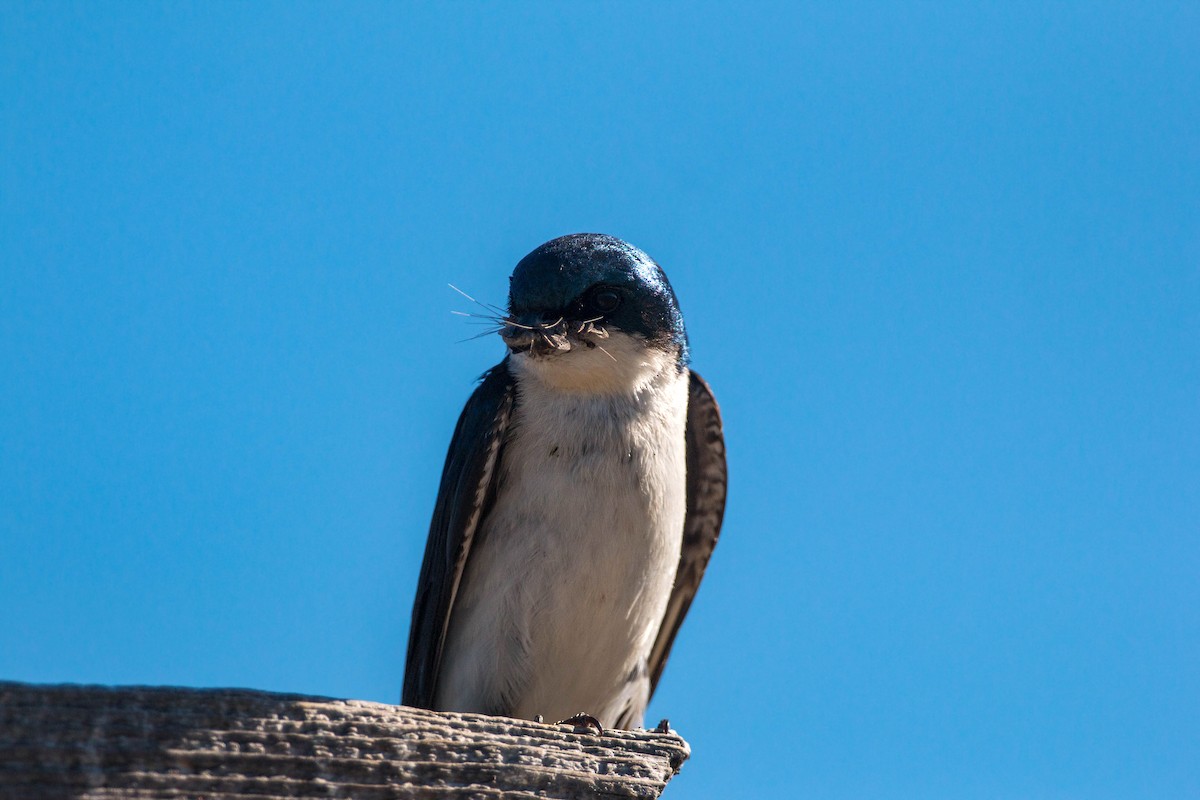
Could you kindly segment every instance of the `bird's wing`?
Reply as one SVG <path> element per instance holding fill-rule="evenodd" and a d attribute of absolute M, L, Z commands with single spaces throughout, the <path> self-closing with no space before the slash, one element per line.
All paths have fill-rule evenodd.
<path fill-rule="evenodd" d="M 506 359 L 487 372 L 467 403 L 460 417 L 446 458 L 414 601 L 401 703 L 411 706 L 433 708 L 442 654 L 451 613 L 467 559 L 481 524 L 494 500 L 502 449 L 515 404 L 515 388 Z"/>
<path fill-rule="evenodd" d="M 707 383 L 696 372 L 690 372 L 686 431 L 686 510 L 681 555 L 672 592 L 648 662 L 652 696 L 660 678 L 674 640 L 698 588 L 720 533 L 725 505 L 727 482 L 727 473 L 723 429 L 718 405 Z"/>

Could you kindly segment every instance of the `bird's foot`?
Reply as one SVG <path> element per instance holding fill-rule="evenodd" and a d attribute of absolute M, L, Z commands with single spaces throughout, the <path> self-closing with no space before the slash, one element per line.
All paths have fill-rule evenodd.
<path fill-rule="evenodd" d="M 653 732 L 665 734 L 670 732 L 670 725 L 668 719 L 664 718 L 659 722 L 657 726 Z"/>
<path fill-rule="evenodd" d="M 604 730 L 600 722 L 594 716 L 584 713 L 580 713 L 568 718 L 560 721 L 555 724 L 562 725 L 572 725 L 576 727 L 589 727 L 594 729 L 598 735 L 603 735 Z"/>
<path fill-rule="evenodd" d="M 544 722 L 543 714 L 536 714 L 533 719 L 534 722 L 540 724 Z"/>

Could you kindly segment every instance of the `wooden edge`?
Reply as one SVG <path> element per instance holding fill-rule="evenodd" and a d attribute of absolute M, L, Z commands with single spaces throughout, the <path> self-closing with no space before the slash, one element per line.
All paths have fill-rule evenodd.
<path fill-rule="evenodd" d="M 214 800 L 327 797 L 380 798 L 657 798 L 691 752 L 687 743 L 674 732 L 607 731 L 601 736 L 590 730 L 474 714 L 443 713 L 378 703 L 232 689 L 42 685 L 0 682 L 0 798 L 111 798 L 202 797 Z"/>

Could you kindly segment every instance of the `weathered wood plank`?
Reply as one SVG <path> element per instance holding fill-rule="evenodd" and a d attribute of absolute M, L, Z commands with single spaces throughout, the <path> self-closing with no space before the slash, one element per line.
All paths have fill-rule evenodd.
<path fill-rule="evenodd" d="M 0 798 L 208 798 L 212 800 L 352 797 L 358 800 L 385 798 L 656 798 L 690 753 L 687 743 L 673 733 L 611 731 L 601 735 L 582 729 L 473 714 L 440 713 L 384 704 L 243 690 L 80 686 L 45 686 L 0 682 Z"/>

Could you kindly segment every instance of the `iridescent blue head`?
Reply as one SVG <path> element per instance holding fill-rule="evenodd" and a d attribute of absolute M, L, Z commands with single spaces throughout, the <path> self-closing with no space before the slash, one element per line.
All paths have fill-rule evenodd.
<path fill-rule="evenodd" d="M 501 334 L 513 352 L 531 351 L 535 355 L 553 354 L 581 335 L 583 344 L 590 346 L 587 331 L 591 328 L 634 334 L 652 346 L 678 355 L 680 367 L 687 364 L 689 356 L 686 331 L 675 295 L 662 269 L 643 251 L 615 237 L 601 234 L 575 234 L 553 239 L 531 252 L 517 264 L 510 279 L 509 310 L 510 324 Z"/>

